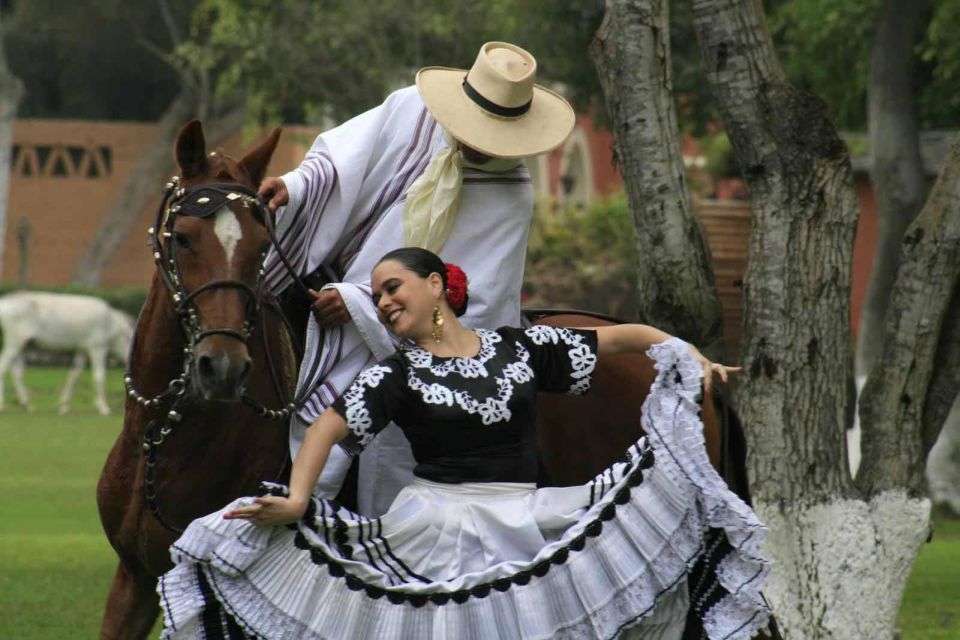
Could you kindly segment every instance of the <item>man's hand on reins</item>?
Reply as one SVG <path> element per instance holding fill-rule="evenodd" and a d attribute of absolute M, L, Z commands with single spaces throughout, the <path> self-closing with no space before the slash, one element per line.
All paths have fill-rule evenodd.
<path fill-rule="evenodd" d="M 289 200 L 289 193 L 285 184 L 282 179 L 275 177 L 267 177 L 263 179 L 258 190 L 258 195 L 265 201 L 271 212 L 275 212 L 281 206 L 288 204 Z"/>
<path fill-rule="evenodd" d="M 312 289 L 308 290 L 314 301 L 311 306 L 315 318 L 321 328 L 329 328 L 343 325 L 351 319 L 350 315 L 338 290 L 333 288 L 318 292 Z"/>

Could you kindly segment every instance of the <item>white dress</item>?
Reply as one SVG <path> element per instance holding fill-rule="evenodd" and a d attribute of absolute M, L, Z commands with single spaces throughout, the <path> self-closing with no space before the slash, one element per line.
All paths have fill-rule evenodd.
<path fill-rule="evenodd" d="M 708 461 L 698 414 L 702 370 L 685 343 L 674 338 L 649 350 L 660 372 L 642 409 L 646 436 L 631 446 L 624 457 L 584 486 L 536 489 L 536 461 L 530 459 L 537 391 L 580 393 L 588 389 L 595 361 L 595 332 L 543 327 L 479 331 L 482 348 L 475 358 L 437 358 L 420 348 L 405 350 L 364 371 L 334 407 L 344 415 L 351 433 L 343 443 L 348 448 L 363 448 L 391 418 L 405 430 L 417 456 L 416 480 L 404 489 L 384 516 L 370 520 L 325 500 L 314 500 L 301 522 L 287 527 L 259 527 L 240 520 L 223 520 L 221 511 L 194 521 L 170 550 L 176 565 L 157 586 L 164 612 L 165 638 L 373 639 L 624 638 L 678 638 L 685 632 L 708 638 L 750 638 L 767 623 L 769 612 L 760 591 L 770 568 L 758 551 L 767 531 L 749 507 L 727 488 Z M 265 491 L 281 495 L 286 488 L 271 484 Z M 243 498 L 225 509 L 250 502 Z"/>

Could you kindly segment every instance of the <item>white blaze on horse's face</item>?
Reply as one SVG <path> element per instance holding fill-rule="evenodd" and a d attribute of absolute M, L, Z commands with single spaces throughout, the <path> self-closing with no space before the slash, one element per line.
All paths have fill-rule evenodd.
<path fill-rule="evenodd" d="M 234 212 L 229 207 L 223 207 L 215 213 L 214 228 L 215 233 L 225 251 L 227 268 L 229 269 L 231 265 L 234 252 L 237 245 L 243 235 L 241 225 Z"/>

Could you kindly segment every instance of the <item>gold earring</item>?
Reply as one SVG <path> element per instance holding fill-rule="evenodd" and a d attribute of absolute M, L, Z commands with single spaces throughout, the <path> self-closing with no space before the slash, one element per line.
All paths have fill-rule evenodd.
<path fill-rule="evenodd" d="M 433 323 L 432 336 L 436 342 L 440 342 L 442 336 L 444 319 L 439 305 L 436 305 L 433 310 L 432 323 Z"/>

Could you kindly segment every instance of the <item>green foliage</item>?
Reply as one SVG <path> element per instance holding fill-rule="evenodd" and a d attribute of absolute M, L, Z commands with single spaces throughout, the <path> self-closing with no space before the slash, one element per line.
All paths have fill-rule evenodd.
<path fill-rule="evenodd" d="M 201 66 L 218 72 L 221 90 L 242 90 L 256 120 L 317 121 L 327 116 L 339 121 L 378 104 L 389 91 L 411 84 L 417 68 L 428 65 L 470 67 L 480 44 L 487 40 L 503 39 L 517 27 L 508 0 L 492 0 L 480 3 L 465 3 L 454 0 L 412 0 L 405 2 L 378 0 L 355 2 L 292 0 L 202 0 L 194 19 L 192 42 L 179 52 Z"/>
<path fill-rule="evenodd" d="M 864 129 L 866 125 L 866 97 L 869 63 L 875 28 L 883 0 L 784 0 L 775 4 L 768 12 L 769 25 L 785 69 L 791 80 L 825 100 L 834 114 L 837 126 L 842 129 Z M 917 44 L 915 60 L 915 85 L 918 119 L 923 129 L 960 127 L 960 42 L 956 38 L 960 25 L 960 0 L 936 0 L 922 19 L 923 32 Z"/>
<path fill-rule="evenodd" d="M 706 171 L 715 179 L 727 178 L 739 175 L 730 140 L 726 133 L 722 131 L 700 139 L 701 150 L 706 159 Z"/>
<path fill-rule="evenodd" d="M 146 300 L 147 290 L 141 287 L 101 288 L 92 288 L 79 285 L 70 285 L 66 286 L 45 286 L 31 287 L 30 291 L 41 291 L 57 293 L 67 293 L 94 296 L 102 299 L 111 306 L 122 311 L 136 318 L 139 314 L 141 308 Z M 16 286 L 4 282 L 0 287 L 0 296 L 18 290 Z"/>
<path fill-rule="evenodd" d="M 918 98 L 921 119 L 930 127 L 956 127 L 960 122 L 960 62 L 960 39 L 956 38 L 960 30 L 960 0 L 940 0 L 935 2 L 933 11 L 925 37 L 919 48 L 920 58 L 924 66 L 928 81 Z"/>
<path fill-rule="evenodd" d="M 517 24 L 511 40 L 529 50 L 538 58 L 538 77 L 564 85 L 565 93 L 579 109 L 602 114 L 604 110 L 602 90 L 589 50 L 592 39 L 604 16 L 604 0 L 553 0 L 549 2 L 520 0 L 508 3 L 510 10 L 517 14 Z"/>
<path fill-rule="evenodd" d="M 790 79 L 825 100 L 832 110 L 838 127 L 861 129 L 865 127 L 865 103 L 867 76 L 873 33 L 882 0 L 789 0 L 779 4 L 767 14 L 771 32 L 778 45 L 780 59 Z"/>
<path fill-rule="evenodd" d="M 47 117 L 116 120 L 156 120 L 177 92 L 179 85 L 174 69 L 145 47 L 146 40 L 156 47 L 171 49 L 170 39 L 156 2 L 127 2 L 123 0 L 88 0 L 84 2 L 65 2 L 61 0 L 21 0 L 11 2 L 3 17 L 3 38 L 11 71 L 24 81 L 26 93 L 18 112 L 20 117 Z M 185 28 L 197 0 L 167 0 L 173 20 Z"/>
<path fill-rule="evenodd" d="M 624 196 L 619 195 L 586 208 L 556 208 L 547 203 L 540 203 L 537 207 L 531 233 L 524 279 L 525 307 L 559 307 L 589 310 L 628 319 L 636 317 L 635 292 L 637 283 L 635 242 L 632 218 Z"/>

